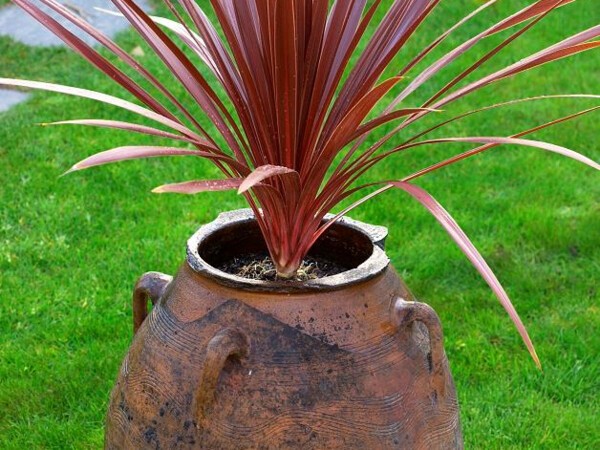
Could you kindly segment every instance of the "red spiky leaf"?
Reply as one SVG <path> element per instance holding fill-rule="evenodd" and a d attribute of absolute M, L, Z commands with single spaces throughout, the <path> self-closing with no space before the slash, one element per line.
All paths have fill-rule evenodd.
<path fill-rule="evenodd" d="M 280 273 L 292 273 L 313 244 L 338 217 L 393 186 L 406 190 L 436 216 L 486 279 L 515 322 L 537 363 L 529 338 L 498 282 L 457 225 L 430 195 L 405 182 L 505 143 L 539 148 L 566 156 L 598 169 L 596 161 L 561 146 L 523 138 L 527 134 L 596 111 L 595 106 L 505 137 L 453 137 L 429 140 L 428 134 L 466 116 L 539 98 L 509 101 L 446 118 L 442 108 L 485 87 L 554 61 L 600 47 L 600 26 L 592 27 L 486 75 L 476 75 L 494 57 L 559 8 L 575 10 L 578 5 L 571 0 L 537 0 L 455 46 L 414 75 L 410 73 L 463 24 L 486 11 L 497 1 L 491 0 L 466 15 L 413 55 L 407 53 L 405 43 L 441 2 L 437 0 L 286 0 L 212 0 L 203 3 L 192 0 L 164 0 L 172 18 L 149 16 L 132 0 L 112 0 L 123 20 L 127 20 L 167 70 L 178 89 L 170 90 L 163 80 L 88 23 L 56 0 L 38 0 L 102 44 L 105 53 L 94 49 L 39 8 L 36 0 L 13 0 L 99 70 L 108 76 L 145 106 L 96 92 L 48 83 L 0 78 L 0 84 L 51 91 L 87 98 L 118 107 L 164 126 L 165 130 L 145 125 L 106 119 L 64 120 L 56 124 L 75 124 L 129 131 L 182 142 L 191 148 L 144 146 L 121 147 L 91 156 L 75 166 L 75 170 L 127 159 L 174 155 L 192 155 L 208 159 L 223 173 L 223 180 L 199 180 L 160 186 L 157 191 L 185 193 L 238 189 L 254 211 L 268 249 Z M 385 181 L 360 185 L 360 177 L 385 158 L 423 145 L 453 142 L 474 143 L 477 147 L 417 171 L 392 185 Z M 407 104 L 413 93 L 422 88 L 490 36 L 508 32 L 499 42 L 439 88 L 424 104 Z M 384 185 L 343 209 L 329 222 L 323 223 L 324 215 L 362 188 Z M 396 127 L 367 146 L 369 136 L 388 123 Z M 394 77 L 383 76 L 395 57 L 401 53 L 405 66 L 393 67 Z M 426 129 L 413 127 L 426 117 L 440 119 Z M 217 23 L 212 24 L 200 4 L 212 7 Z M 385 95 L 397 85 L 401 87 L 390 100 Z M 597 96 L 562 96 L 597 100 Z M 385 3 L 388 11 L 377 14 Z M 176 35 L 174 41 L 164 30 Z"/>

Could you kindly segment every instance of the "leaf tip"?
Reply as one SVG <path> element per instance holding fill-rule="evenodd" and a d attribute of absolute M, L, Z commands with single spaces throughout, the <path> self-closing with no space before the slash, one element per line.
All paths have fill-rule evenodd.
<path fill-rule="evenodd" d="M 76 166 L 77 165 L 75 165 L 60 175 L 59 174 L 59 178 L 61 178 L 69 174 L 78 170 Z"/>
<path fill-rule="evenodd" d="M 536 365 L 537 369 L 541 372 L 543 372 L 543 368 L 540 360 L 534 348 L 531 351 L 531 355 Z"/>

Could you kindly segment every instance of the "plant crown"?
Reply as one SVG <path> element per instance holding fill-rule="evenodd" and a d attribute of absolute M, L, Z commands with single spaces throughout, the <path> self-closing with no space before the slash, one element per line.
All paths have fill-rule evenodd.
<path fill-rule="evenodd" d="M 76 164 L 71 170 L 78 170 L 122 160 L 175 155 L 209 159 L 223 174 L 223 179 L 186 181 L 157 187 L 154 192 L 194 193 L 238 189 L 252 208 L 280 277 L 292 278 L 308 250 L 336 219 L 377 194 L 396 187 L 416 199 L 437 219 L 484 278 L 510 316 L 539 367 L 539 361 L 529 336 L 507 295 L 486 262 L 451 216 L 430 194 L 412 182 L 420 176 L 506 143 L 538 148 L 570 157 L 598 170 L 600 166 L 585 156 L 560 146 L 525 138 L 529 133 L 597 110 L 598 105 L 508 136 L 487 136 L 428 138 L 428 134 L 464 117 L 494 108 L 551 97 L 600 98 L 594 95 L 545 96 L 511 100 L 445 119 L 441 108 L 483 87 L 544 64 L 600 46 L 600 25 L 589 28 L 508 66 L 470 81 L 466 78 L 554 10 L 574 0 L 539 0 L 498 22 L 428 64 L 420 64 L 455 30 L 497 1 L 491 0 L 474 10 L 415 55 L 401 54 L 402 66 L 389 78 L 383 73 L 440 0 L 210 0 L 218 29 L 195 0 L 163 0 L 174 18 L 151 17 L 131 0 L 111 0 L 121 16 L 125 17 L 185 91 L 185 98 L 177 97 L 157 76 L 97 29 L 56 0 L 38 0 L 96 39 L 118 61 L 121 68 L 76 36 L 31 0 L 12 0 L 62 39 L 66 44 L 124 88 L 144 106 L 98 92 L 48 83 L 0 78 L 0 84 L 48 90 L 95 100 L 130 111 L 165 127 L 161 128 L 112 120 L 88 119 L 57 122 L 126 130 L 172 140 L 174 146 L 126 146 L 103 151 Z M 385 158 L 426 144 L 473 143 L 473 148 L 399 179 L 360 184 L 360 177 Z M 410 95 L 485 38 L 503 32 L 499 43 L 452 79 L 421 105 L 407 105 Z M 370 187 L 378 188 L 340 210 L 333 220 L 323 221 L 325 215 L 352 195 Z M 370 144 L 369 135 L 386 124 L 391 130 Z M 423 118 L 438 117 L 436 125 L 418 128 Z M 204 112 L 199 116 L 192 111 L 193 104 Z M 126 74 L 129 69 L 144 84 Z"/>

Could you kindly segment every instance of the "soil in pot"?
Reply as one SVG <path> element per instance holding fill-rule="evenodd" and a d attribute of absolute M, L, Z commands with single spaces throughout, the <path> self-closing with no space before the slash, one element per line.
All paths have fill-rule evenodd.
<path fill-rule="evenodd" d="M 305 281 L 323 278 L 341 273 L 347 270 L 348 268 L 319 256 L 310 256 L 305 257 L 295 277 L 289 280 L 283 280 L 277 277 L 276 273 L 276 269 L 269 255 L 265 252 L 258 252 L 235 257 L 217 267 L 220 270 L 243 278 L 266 281 L 288 281 L 292 282 Z"/>

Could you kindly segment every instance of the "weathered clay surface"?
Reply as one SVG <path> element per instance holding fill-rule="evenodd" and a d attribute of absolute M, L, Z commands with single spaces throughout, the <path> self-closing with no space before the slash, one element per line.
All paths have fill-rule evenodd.
<path fill-rule="evenodd" d="M 462 449 L 456 394 L 443 349 L 440 322 L 430 307 L 416 302 L 390 266 L 372 278 L 334 290 L 298 291 L 290 293 L 233 288 L 195 271 L 186 262 L 167 286 L 168 279 L 151 272 L 139 282 L 135 298 L 138 304 L 143 293 L 162 296 L 137 331 L 112 393 L 106 427 L 106 449 L 179 448 L 222 449 Z"/>

